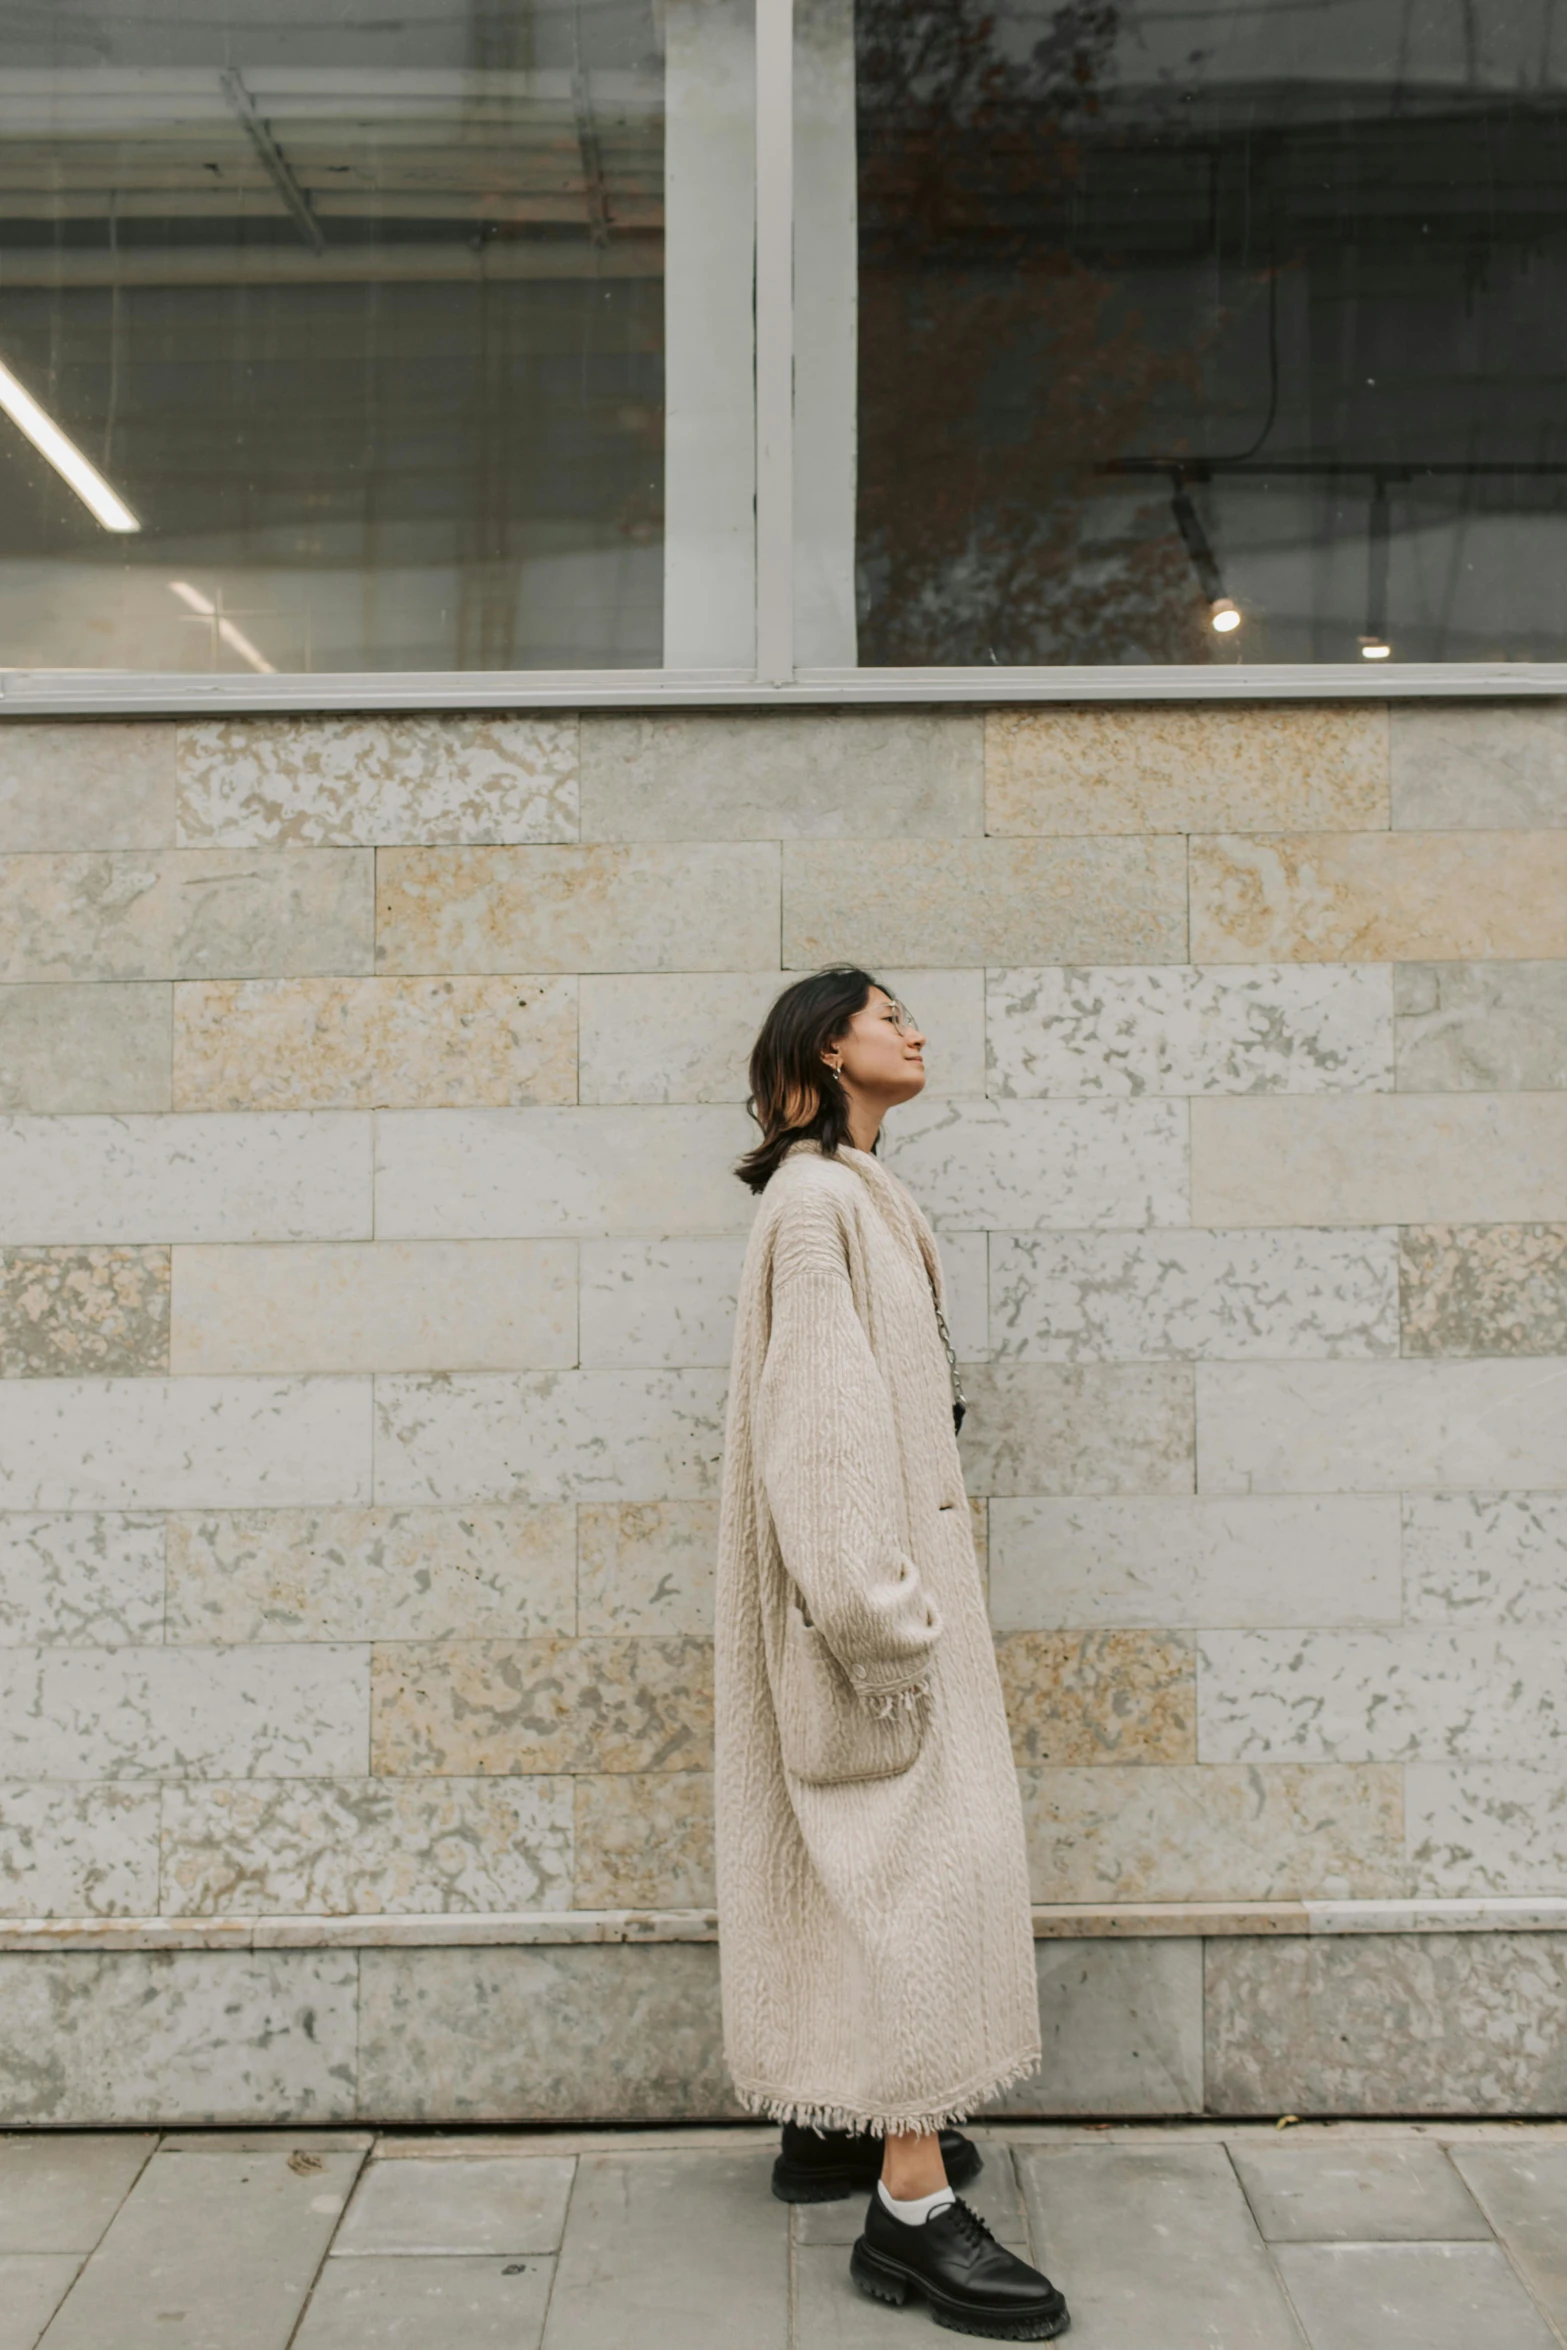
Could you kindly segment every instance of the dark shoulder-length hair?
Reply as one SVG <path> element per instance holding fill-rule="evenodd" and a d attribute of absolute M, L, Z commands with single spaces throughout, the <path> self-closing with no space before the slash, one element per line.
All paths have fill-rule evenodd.
<path fill-rule="evenodd" d="M 791 1144 L 813 1138 L 829 1157 L 850 1139 L 847 1097 L 822 1060 L 881 983 L 864 970 L 845 964 L 825 967 L 787 987 L 770 1006 L 752 1051 L 749 1067 L 750 1091 L 746 1108 L 762 1132 L 759 1142 L 738 1162 L 734 1172 L 754 1193 L 763 1191 Z"/>

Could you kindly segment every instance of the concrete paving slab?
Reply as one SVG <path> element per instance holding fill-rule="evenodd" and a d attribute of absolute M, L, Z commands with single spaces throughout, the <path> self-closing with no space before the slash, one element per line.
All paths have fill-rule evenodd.
<path fill-rule="evenodd" d="M 320 2153 L 368 2152 L 375 2142 L 374 2130 L 313 2130 L 298 2127 L 266 2130 L 193 2130 L 165 2133 L 160 2142 L 160 2151 L 171 2153 L 253 2153 L 302 2151 Z"/>
<path fill-rule="evenodd" d="M 61 2135 L 30 2133 L 0 2138 L 0 2252 L 85 2253 L 95 2248 L 158 2142 L 153 2134 Z"/>
<path fill-rule="evenodd" d="M 334 2256 L 379 2253 L 416 2254 L 546 2254 L 558 2248 L 576 2165 L 570 2158 L 487 2158 L 474 2161 L 443 2159 L 369 2164 L 361 2175 L 351 2205 L 332 2247 Z"/>
<path fill-rule="evenodd" d="M 839 2246 L 818 2245 L 797 2250 L 795 2262 L 795 2341 L 799 2350 L 911 2350 L 911 2338 L 923 2340 L 929 2320 L 922 2325 L 923 2311 L 912 2303 L 898 2311 L 864 2296 L 850 2278 L 847 2251 Z"/>
<path fill-rule="evenodd" d="M 284 2350 L 348 2197 L 361 2158 L 356 2154 L 325 2154 L 318 2169 L 295 2171 L 282 2151 L 237 2158 L 228 2154 L 164 2154 L 153 2155 L 49 2331 L 48 2350 L 182 2350 Z"/>
<path fill-rule="evenodd" d="M 555 2261 L 549 2257 L 504 2261 L 494 2256 L 371 2256 L 328 2261 L 294 2341 L 294 2350 L 539 2350 Z"/>
<path fill-rule="evenodd" d="M 771 2151 L 762 2149 L 744 2154 L 589 2156 L 579 2162 L 545 2334 L 545 2350 L 627 2350 L 628 2343 L 695 2350 L 783 2350 L 788 2338 L 788 2209 L 770 2194 Z"/>
<path fill-rule="evenodd" d="M 1543 2309 L 1560 2330 L 1567 2334 L 1567 2144 L 1535 2144 L 1525 2147 L 1467 2147 L 1453 2153 L 1455 2163 Z"/>
<path fill-rule="evenodd" d="M 1230 2142 L 1229 2151 L 1263 2237 L 1270 2242 L 1320 2241 L 1487 2240 L 1491 2231 L 1443 2148 L 1431 2143 L 1346 2146 Z"/>
<path fill-rule="evenodd" d="M 1020 2248 L 1027 2242 L 1026 2218 L 1009 2148 L 1004 2142 L 975 2135 L 985 2160 L 980 2177 L 963 2191 L 964 2200 L 983 2217 L 1001 2242 Z M 795 2207 L 795 2244 L 850 2246 L 862 2230 L 868 2197 L 856 2195 L 838 2203 Z"/>
<path fill-rule="evenodd" d="M 1555 2339 L 1495 2244 L 1325 2244 L 1276 2246 L 1274 2254 L 1313 2350 L 1557 2350 Z"/>
<path fill-rule="evenodd" d="M 49 2321 L 74 2280 L 80 2265 L 79 2256 L 72 2254 L 0 2254 L 0 2350 L 34 2350 Z"/>
<path fill-rule="evenodd" d="M 1225 2150 L 1199 2144 L 1161 2148 L 1027 2148 L 1015 2150 L 1031 2223 L 1035 2260 L 1065 2294 L 1072 2312 L 1075 2350 L 1302 2350 L 1302 2341 Z"/>

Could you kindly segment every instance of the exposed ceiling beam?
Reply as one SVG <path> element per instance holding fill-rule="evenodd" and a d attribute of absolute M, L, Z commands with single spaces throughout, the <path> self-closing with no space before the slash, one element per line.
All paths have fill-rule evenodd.
<path fill-rule="evenodd" d="M 96 249 L 33 248 L 0 250 L 0 289 L 74 287 L 313 285 L 369 283 L 661 278 L 664 270 L 663 237 L 618 237 L 604 249 L 582 241 L 489 240 L 477 249 L 468 241 L 327 247 L 318 257 L 291 245 Z"/>
<path fill-rule="evenodd" d="M 222 71 L 220 78 L 225 97 L 306 243 L 317 256 L 324 252 L 326 242 L 321 228 L 267 124 L 262 120 L 237 68 Z"/>

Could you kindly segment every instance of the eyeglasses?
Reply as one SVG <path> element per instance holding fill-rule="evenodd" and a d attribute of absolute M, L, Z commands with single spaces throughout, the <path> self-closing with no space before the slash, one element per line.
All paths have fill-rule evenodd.
<path fill-rule="evenodd" d="M 885 1016 L 904 1035 L 917 1032 L 918 1024 L 910 1008 L 897 999 L 892 999 L 889 1003 Z"/>

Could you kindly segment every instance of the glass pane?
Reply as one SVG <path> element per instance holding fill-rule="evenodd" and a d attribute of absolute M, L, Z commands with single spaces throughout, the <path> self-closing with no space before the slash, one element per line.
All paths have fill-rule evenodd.
<path fill-rule="evenodd" d="M 275 0 L 193 0 L 153 10 L 118 0 L 3 0 L 0 127 L 0 663 L 7 667 L 259 671 L 658 666 L 666 638 L 666 144 L 722 139 L 750 138 L 744 79 L 690 68 L 698 0 L 432 0 L 311 10 Z M 749 267 L 743 289 L 719 282 L 723 330 L 749 350 Z M 670 122 L 665 81 L 681 84 L 680 122 Z"/>
<path fill-rule="evenodd" d="M 1567 104 L 1567 12 L 1534 0 L 1145 0 L 1135 7 L 1085 0 L 860 0 L 854 14 L 857 95 L 858 435 L 854 560 L 859 660 L 869 664 L 1561 660 L 1567 652 Z"/>

